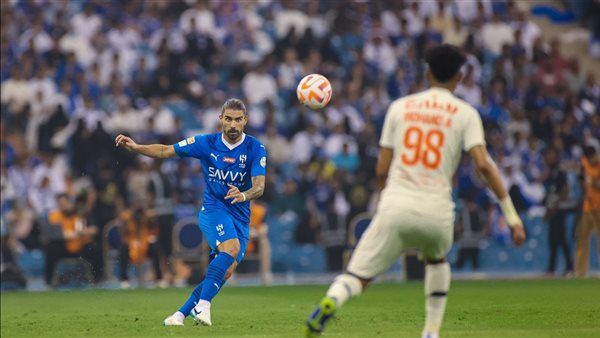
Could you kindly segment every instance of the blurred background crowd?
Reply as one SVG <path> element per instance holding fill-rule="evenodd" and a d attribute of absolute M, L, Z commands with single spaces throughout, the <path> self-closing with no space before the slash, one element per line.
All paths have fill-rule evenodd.
<path fill-rule="evenodd" d="M 45 257 L 46 282 L 51 283 L 54 266 L 61 257 L 79 255 L 90 258 L 96 282 L 102 279 L 103 228 L 114 219 L 123 221 L 128 253 L 121 261 L 136 261 L 135 249 L 153 260 L 158 280 L 171 252 L 172 226 L 176 221 L 196 214 L 204 188 L 198 162 L 185 160 L 153 161 L 115 148 L 114 137 L 118 132 L 130 135 L 139 143 L 174 143 L 190 135 L 217 131 L 220 107 L 228 97 L 242 98 L 249 108 L 248 133 L 261 139 L 269 151 L 269 170 L 264 198 L 274 253 L 287 253 L 300 244 L 302 255 L 317 254 L 324 258 L 319 269 L 301 259 L 297 266 L 273 261 L 274 272 L 305 269 L 319 271 L 342 269 L 349 222 L 361 212 L 373 211 L 377 196 L 374 172 L 380 131 L 388 105 L 395 98 L 426 89 L 422 56 L 428 47 L 444 42 L 462 46 L 469 57 L 457 94 L 478 109 L 484 121 L 489 149 L 499 166 L 519 211 L 544 225 L 551 191 L 574 202 L 571 209 L 574 219 L 581 194 L 580 161 L 584 144 L 600 149 L 600 85 L 596 73 L 583 71 L 579 59 L 564 57 L 559 39 L 545 39 L 541 28 L 531 20 L 528 5 L 514 1 L 262 1 L 2 1 L 1 34 L 1 145 L 3 262 L 19 262 L 18 255 L 38 249 Z M 466 158 L 454 178 L 457 207 L 457 266 L 472 258 L 474 268 L 481 268 L 478 257 L 482 239 L 499 246 L 508 245 L 509 232 L 488 192 Z M 312 72 L 328 76 L 335 92 L 331 104 L 319 113 L 299 105 L 294 92 L 299 79 Z M 600 36 L 598 20 L 597 1 L 576 1 L 580 23 L 591 29 L 594 41 Z M 533 262 L 525 268 L 553 271 L 556 267 L 539 257 L 521 254 L 516 260 Z M 567 232 L 567 257 L 572 249 L 572 236 Z M 529 248 L 538 248 L 549 244 L 541 241 Z"/>

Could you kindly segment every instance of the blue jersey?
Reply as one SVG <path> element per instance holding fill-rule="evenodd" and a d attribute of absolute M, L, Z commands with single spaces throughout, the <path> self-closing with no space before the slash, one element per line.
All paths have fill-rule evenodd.
<path fill-rule="evenodd" d="M 175 153 L 181 157 L 191 157 L 200 159 L 206 187 L 203 203 L 203 209 L 212 210 L 219 209 L 229 213 L 232 217 L 245 224 L 249 223 L 250 212 L 249 201 L 231 205 L 231 199 L 224 199 L 229 189 L 228 184 L 234 185 L 242 192 L 252 188 L 252 177 L 266 175 L 266 150 L 263 144 L 254 137 L 244 134 L 239 142 L 232 146 L 223 139 L 222 133 L 216 133 L 187 138 L 174 145 Z"/>

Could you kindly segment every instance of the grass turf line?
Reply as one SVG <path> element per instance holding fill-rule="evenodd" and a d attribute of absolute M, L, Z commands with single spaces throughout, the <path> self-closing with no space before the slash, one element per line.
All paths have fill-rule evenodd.
<path fill-rule="evenodd" d="M 1 337 L 196 337 L 200 336 L 223 337 L 301 337 L 303 330 L 303 322 L 326 290 L 327 286 L 284 286 L 268 288 L 259 287 L 225 288 L 213 302 L 212 313 L 213 327 L 196 326 L 191 318 L 187 318 L 185 327 L 162 327 L 162 320 L 177 309 L 192 289 L 98 290 L 47 292 L 6 292 L 1 294 Z M 516 280 L 512 281 L 454 281 L 450 289 L 448 305 L 441 335 L 449 337 L 600 337 L 600 280 Z M 371 286 L 361 298 L 350 300 L 328 327 L 325 337 L 419 337 L 423 322 L 424 301 L 422 283 L 380 284 Z"/>

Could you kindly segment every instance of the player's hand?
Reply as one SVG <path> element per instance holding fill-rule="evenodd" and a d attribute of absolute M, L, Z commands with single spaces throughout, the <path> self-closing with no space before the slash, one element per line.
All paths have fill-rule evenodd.
<path fill-rule="evenodd" d="M 244 196 L 237 187 L 231 184 L 228 184 L 229 189 L 228 192 L 224 198 L 225 199 L 232 199 L 231 204 L 234 204 L 245 201 L 245 197 Z"/>
<path fill-rule="evenodd" d="M 512 240 L 515 245 L 518 246 L 522 245 L 525 241 L 526 239 L 526 235 L 523 224 L 519 224 L 514 226 L 510 227 L 512 235 Z"/>
<path fill-rule="evenodd" d="M 126 150 L 131 151 L 135 151 L 136 147 L 138 146 L 136 142 L 131 139 L 130 137 L 120 134 L 115 138 L 116 147 L 123 146 Z"/>

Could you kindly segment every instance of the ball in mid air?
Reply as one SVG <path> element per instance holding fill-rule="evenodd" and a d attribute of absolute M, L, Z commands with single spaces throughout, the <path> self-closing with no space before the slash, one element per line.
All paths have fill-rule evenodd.
<path fill-rule="evenodd" d="M 300 102 L 311 109 L 320 109 L 325 107 L 330 102 L 332 94 L 332 88 L 328 79 L 322 75 L 318 74 L 311 74 L 304 77 L 297 86 L 297 96 Z"/>

